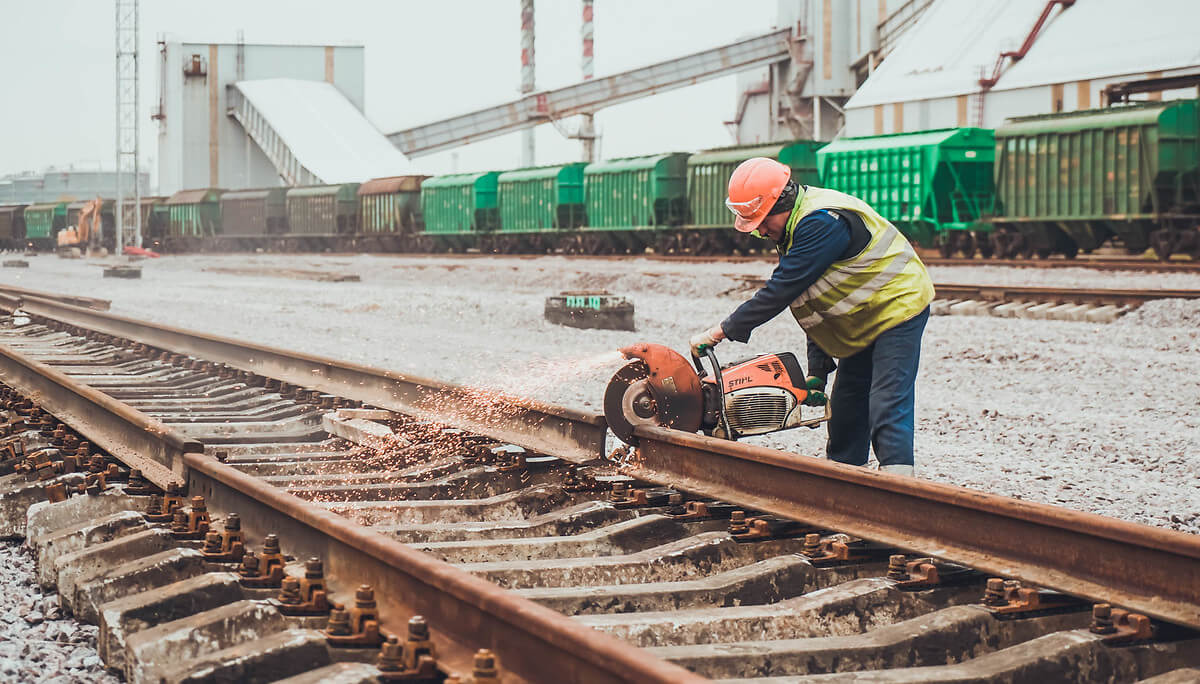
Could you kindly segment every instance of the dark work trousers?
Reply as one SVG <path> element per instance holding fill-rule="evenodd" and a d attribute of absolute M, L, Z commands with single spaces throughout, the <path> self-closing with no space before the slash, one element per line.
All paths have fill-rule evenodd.
<path fill-rule="evenodd" d="M 928 307 L 915 317 L 881 334 L 870 346 L 855 354 L 839 361 L 831 396 L 831 418 L 828 424 L 827 456 L 832 460 L 852 465 L 866 465 L 869 448 L 873 445 L 879 465 L 913 465 L 915 382 L 918 370 L 922 335 L 929 316 Z"/>

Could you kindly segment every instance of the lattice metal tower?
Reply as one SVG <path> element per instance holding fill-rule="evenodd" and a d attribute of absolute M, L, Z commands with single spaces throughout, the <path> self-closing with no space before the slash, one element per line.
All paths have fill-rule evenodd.
<path fill-rule="evenodd" d="M 139 155 L 139 101 L 138 85 L 139 77 L 138 54 L 139 24 L 139 0 L 115 0 L 116 94 L 116 204 L 115 211 L 116 233 L 116 251 L 119 255 L 126 244 L 141 246 L 142 238 L 141 229 Z M 132 205 L 125 200 L 130 190 L 124 186 L 132 178 Z"/>

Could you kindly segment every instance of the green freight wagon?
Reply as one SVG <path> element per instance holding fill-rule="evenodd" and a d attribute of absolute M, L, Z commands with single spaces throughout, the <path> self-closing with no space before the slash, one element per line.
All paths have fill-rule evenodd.
<path fill-rule="evenodd" d="M 912 241 L 924 247 L 938 247 L 945 257 L 959 250 L 971 257 L 977 246 L 986 257 L 992 252 L 988 236 L 991 226 L 984 219 L 992 213 L 995 197 L 993 175 L 994 133 L 991 129 L 959 128 L 835 140 L 817 152 L 822 186 L 857 196 L 872 206 Z"/>
<path fill-rule="evenodd" d="M 358 182 L 345 184 L 292 188 L 286 192 L 286 208 L 289 237 L 304 239 L 318 237 L 327 242 L 338 236 L 350 236 L 358 230 Z"/>
<path fill-rule="evenodd" d="M 424 181 L 421 187 L 421 207 L 425 224 L 422 244 L 424 248 L 437 250 L 454 249 L 464 249 L 477 244 L 479 234 L 494 231 L 499 227 L 498 182 L 499 172 L 490 171 L 436 177 Z"/>
<path fill-rule="evenodd" d="M 503 173 L 498 176 L 498 185 L 500 216 L 500 233 L 494 237 L 496 251 L 507 253 L 526 251 L 544 251 L 556 247 L 561 237 L 557 232 L 581 227 L 586 224 L 586 209 L 584 201 L 584 162 L 557 166 L 521 169 Z"/>
<path fill-rule="evenodd" d="M 792 168 L 792 179 L 803 185 L 818 185 L 817 160 L 815 152 L 825 144 L 813 141 L 798 141 L 791 143 L 778 143 L 763 145 L 719 148 L 696 153 L 688 158 L 687 177 L 690 217 L 688 223 L 693 227 L 709 227 L 732 228 L 733 216 L 725 204 L 729 178 L 736 167 L 742 162 L 753 157 L 766 157 L 776 159 Z"/>
<path fill-rule="evenodd" d="M 422 229 L 420 194 L 422 183 L 429 177 L 418 175 L 409 175 L 372 179 L 362 184 L 357 191 L 359 206 L 360 236 L 365 239 L 367 247 L 396 251 L 413 248 L 412 240 Z"/>
<path fill-rule="evenodd" d="M 39 249 L 54 249 L 58 231 L 66 228 L 67 210 L 68 202 L 54 202 L 29 205 L 25 210 L 24 215 L 26 230 L 25 236 L 27 244 Z"/>
<path fill-rule="evenodd" d="M 604 161 L 585 166 L 584 179 L 588 224 L 581 249 L 588 253 L 600 253 L 613 250 L 638 252 L 654 242 L 657 234 L 665 230 L 674 230 L 687 222 L 687 160 L 689 155 L 684 152 Z"/>
<path fill-rule="evenodd" d="M 225 192 L 220 199 L 223 230 L 222 238 L 248 238 L 252 240 L 286 232 L 287 228 L 286 201 L 287 188 L 279 187 Z"/>
<path fill-rule="evenodd" d="M 222 233 L 222 226 L 219 200 L 223 191 L 218 189 L 196 189 L 177 192 L 167 199 L 167 227 L 163 247 L 172 251 L 189 251 L 199 249 L 204 239 Z"/>
<path fill-rule="evenodd" d="M 1196 225 L 1200 220 L 1200 129 L 1198 99 L 1138 104 L 1087 111 L 1011 119 L 996 131 L 997 238 L 1006 255 L 1036 253 L 1043 257 L 1056 252 L 1072 257 L 1080 249 L 1089 251 L 1116 237 L 1129 252 L 1140 252 L 1152 246 L 1162 259 L 1179 250 L 1200 256 Z"/>
<path fill-rule="evenodd" d="M 27 205 L 6 205 L 0 207 L 0 249 L 16 250 L 24 247 L 26 238 L 26 230 L 24 214 Z"/>

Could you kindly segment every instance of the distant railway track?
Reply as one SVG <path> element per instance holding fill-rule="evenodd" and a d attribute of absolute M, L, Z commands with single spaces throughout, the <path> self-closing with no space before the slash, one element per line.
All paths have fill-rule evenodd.
<path fill-rule="evenodd" d="M 505 678 L 560 682 L 683 682 L 705 677 L 739 679 L 852 671 L 856 681 L 1012 680 L 1087 681 L 1098 668 L 1125 682 L 1200 665 L 1200 537 L 659 428 L 639 428 L 640 450 L 602 462 L 604 425 L 599 416 L 140 321 L 28 295 L 0 306 L 30 319 L 0 318 L 0 378 L 8 445 L 23 438 L 27 452 L 2 464 L 25 472 L 0 480 L 0 504 L 79 486 L 92 491 L 37 510 L 27 531 L 40 556 L 65 569 L 103 559 L 108 572 L 99 579 L 58 574 L 76 614 L 101 620 L 101 655 L 131 681 L 209 672 L 228 677 L 379 676 L 381 668 L 427 682 L 450 670 L 491 682 L 493 662 Z M 321 559 L 328 600 L 346 605 L 329 619 L 281 617 L 295 602 L 250 602 L 287 591 L 252 587 L 214 560 L 198 560 L 198 542 L 170 541 L 153 558 L 135 554 L 135 539 L 169 539 L 171 534 L 121 511 L 147 499 L 117 495 L 133 468 L 179 500 L 174 536 L 187 535 L 208 514 L 214 531 L 237 512 L 246 546 L 265 567 L 276 560 L 274 533 L 284 554 Z M 288 591 L 303 597 L 317 566 L 292 564 Z M 339 639 L 371 641 L 381 660 L 344 650 Z M 381 648 L 363 614 L 398 641 Z M 89 441 L 101 458 L 80 460 L 80 440 Z M 208 539 L 221 548 L 229 533 Z"/>

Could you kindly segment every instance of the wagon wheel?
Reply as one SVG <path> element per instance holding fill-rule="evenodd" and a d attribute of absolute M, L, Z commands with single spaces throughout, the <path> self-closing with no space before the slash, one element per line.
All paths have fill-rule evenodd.
<path fill-rule="evenodd" d="M 670 232 L 662 232 L 656 238 L 654 250 L 657 255 L 669 255 L 675 253 L 678 248 L 678 236 Z"/>
<path fill-rule="evenodd" d="M 937 240 L 937 247 L 939 254 L 942 258 L 950 258 L 953 254 L 955 250 L 955 247 L 953 239 L 950 235 L 944 234 Z"/>
<path fill-rule="evenodd" d="M 994 244 L 989 233 L 979 232 L 974 235 L 976 245 L 981 258 L 986 259 L 992 258 L 994 254 Z"/>
<path fill-rule="evenodd" d="M 1069 244 L 1062 248 L 1061 252 L 1066 260 L 1074 260 L 1077 256 L 1079 252 L 1079 248 L 1077 244 L 1072 241 Z"/>
<path fill-rule="evenodd" d="M 973 259 L 975 255 L 977 246 L 977 242 L 974 234 L 967 231 L 963 231 L 958 234 L 957 239 L 959 249 L 961 250 L 962 256 L 968 259 Z"/>
<path fill-rule="evenodd" d="M 1174 230 L 1167 228 L 1161 228 L 1150 233 L 1149 238 L 1150 243 L 1156 255 L 1160 261 L 1168 261 L 1177 248 L 1177 244 L 1178 240 Z"/>
<path fill-rule="evenodd" d="M 1039 248 L 1034 251 L 1038 259 L 1044 260 L 1048 258 L 1052 255 L 1053 251 L 1051 248 Z"/>
<path fill-rule="evenodd" d="M 603 255 L 610 254 L 614 251 L 610 236 L 602 234 L 590 234 L 583 237 L 583 253 L 590 255 Z"/>

